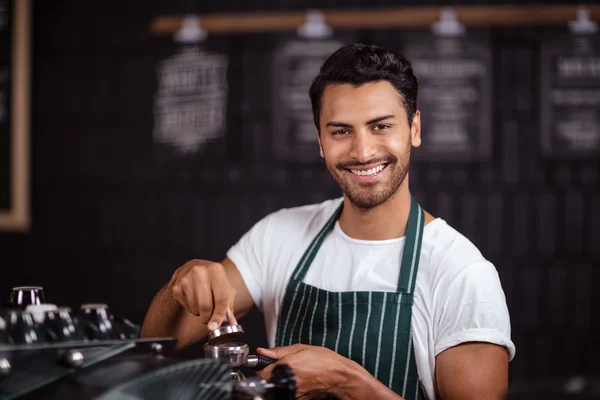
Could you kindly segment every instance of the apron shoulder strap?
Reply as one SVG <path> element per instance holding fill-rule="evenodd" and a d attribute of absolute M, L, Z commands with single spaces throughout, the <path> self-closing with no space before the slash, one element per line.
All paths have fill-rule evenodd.
<path fill-rule="evenodd" d="M 397 291 L 411 294 L 414 290 L 421 250 L 422 239 L 424 226 L 424 213 L 415 198 L 411 196 L 411 205 L 408 222 L 397 287 Z M 319 249 L 328 233 L 332 230 L 342 211 L 343 207 L 343 201 L 312 241 L 300 260 L 292 274 L 292 280 L 303 280 Z"/>
<path fill-rule="evenodd" d="M 415 198 L 411 196 L 411 205 L 405 238 L 404 248 L 402 252 L 402 256 L 397 288 L 397 292 L 403 292 L 408 294 L 412 294 L 414 290 L 420 257 L 424 225 L 424 213 Z"/>
<path fill-rule="evenodd" d="M 292 274 L 292 280 L 303 280 L 318 251 L 327 235 L 333 228 L 343 209 L 343 201 L 317 235 L 312 241 L 300 260 Z"/>

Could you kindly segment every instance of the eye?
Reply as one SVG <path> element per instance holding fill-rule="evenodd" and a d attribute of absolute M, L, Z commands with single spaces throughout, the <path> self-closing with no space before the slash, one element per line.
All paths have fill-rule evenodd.
<path fill-rule="evenodd" d="M 378 124 L 373 127 L 374 130 L 380 130 L 389 129 L 390 127 L 389 125 L 383 124 Z"/>
<path fill-rule="evenodd" d="M 347 131 L 349 130 L 344 129 L 341 129 L 331 132 L 331 135 L 342 135 L 350 133 Z"/>

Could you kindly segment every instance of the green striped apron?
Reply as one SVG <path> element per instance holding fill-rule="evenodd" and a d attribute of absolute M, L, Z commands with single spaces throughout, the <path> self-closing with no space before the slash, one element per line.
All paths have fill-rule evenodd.
<path fill-rule="evenodd" d="M 342 210 L 343 202 L 311 243 L 292 274 L 284 296 L 282 309 L 279 315 L 276 339 L 276 346 L 284 346 L 300 343 L 326 347 L 358 363 L 382 383 L 407 400 L 417 399 L 421 396 L 411 334 L 411 320 L 414 290 L 418 267 L 424 223 L 424 213 L 416 200 L 412 197 L 405 242 L 396 292 L 329 292 L 302 282 L 327 234 L 332 230 Z"/>

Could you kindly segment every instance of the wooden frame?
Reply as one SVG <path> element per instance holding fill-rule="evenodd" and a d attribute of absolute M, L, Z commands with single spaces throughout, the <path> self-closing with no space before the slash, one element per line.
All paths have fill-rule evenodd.
<path fill-rule="evenodd" d="M 10 199 L 11 207 L 7 209 L 0 209 L 0 230 L 27 231 L 30 225 L 30 204 L 29 189 L 30 167 L 30 126 L 29 122 L 30 114 L 30 88 L 31 14 L 31 0 L 14 0 L 12 4 L 11 27 L 11 42 L 12 59 L 10 75 L 11 76 L 10 119 L 11 147 L 10 152 L 11 156 Z"/>
<path fill-rule="evenodd" d="M 398 7 L 386 9 L 322 10 L 326 23 L 335 29 L 359 29 L 424 28 L 429 27 L 439 19 L 441 11 L 445 8 L 450 8 L 456 12 L 457 19 L 464 25 L 472 27 L 561 25 L 575 19 L 578 8 L 586 8 L 594 20 L 600 19 L 600 6 L 596 5 L 516 5 L 439 7 L 433 6 L 417 7 Z M 293 30 L 306 22 L 306 12 L 300 11 L 291 12 L 268 12 L 213 14 L 199 15 L 202 29 L 211 34 L 231 34 Z M 170 35 L 178 31 L 181 27 L 184 16 L 178 15 L 158 16 L 151 22 L 150 31 L 156 35 Z"/>

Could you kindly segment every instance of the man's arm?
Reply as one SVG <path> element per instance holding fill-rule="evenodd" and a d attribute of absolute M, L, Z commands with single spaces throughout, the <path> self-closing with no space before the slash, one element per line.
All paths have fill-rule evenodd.
<path fill-rule="evenodd" d="M 461 344 L 446 350 L 436 357 L 436 380 L 438 391 L 438 398 L 442 400 L 500 400 L 505 398 L 508 387 L 508 372 L 509 356 L 505 347 L 489 343 L 472 342 Z M 401 399 L 401 397 L 393 392 L 356 363 L 346 363 L 347 373 L 343 379 L 346 383 L 335 388 L 334 393 L 341 399 L 380 398 L 393 399 Z"/>
<path fill-rule="evenodd" d="M 371 398 L 402 399 L 402 397 L 392 391 L 357 363 L 323 347 L 297 344 L 290 346 L 267 349 L 258 348 L 258 354 L 279 360 L 276 363 L 257 373 L 267 380 L 276 364 L 287 364 L 294 370 L 298 387 L 298 395 L 305 396 L 328 393 L 342 399 L 349 400 Z M 508 353 L 504 347 L 489 343 L 469 342 L 448 349 L 436 356 L 436 375 L 439 399 L 444 400 L 476 400 L 495 400 L 504 399 L 508 385 Z"/>
<path fill-rule="evenodd" d="M 509 356 L 505 347 L 489 343 L 472 342 L 461 344 L 446 350 L 436 357 L 436 382 L 438 390 L 438 398 L 442 400 L 500 400 L 505 398 L 508 387 L 508 372 Z M 338 388 L 338 397 L 345 399 L 376 398 L 401 399 L 401 397 L 394 393 L 357 364 L 349 363 L 347 380 L 349 384 Z"/>
<path fill-rule="evenodd" d="M 221 263 L 213 263 L 201 260 L 193 260 L 178 268 L 170 282 L 165 285 L 155 296 L 145 317 L 140 337 L 174 337 L 178 339 L 176 349 L 181 349 L 189 346 L 201 340 L 209 331 L 207 325 L 213 311 L 212 309 L 203 312 L 200 298 L 204 296 L 213 297 L 213 292 L 218 294 L 223 283 L 218 277 L 223 277 L 223 269 L 226 278 L 235 291 L 234 314 L 236 318 L 241 318 L 250 311 L 253 306 L 253 301 L 241 275 L 235 265 L 229 258 L 225 258 Z M 173 285 L 186 274 L 188 278 L 192 275 L 195 279 L 188 279 L 189 282 L 195 282 L 192 289 L 188 284 L 187 304 L 185 308 L 176 298 L 173 292 Z M 195 310 L 196 315 L 186 310 L 186 308 Z M 215 298 L 214 305 L 218 304 Z M 177 296 L 182 297 L 181 292 Z"/>
<path fill-rule="evenodd" d="M 509 356 L 505 347 L 489 343 L 467 342 L 450 348 L 437 355 L 435 372 L 437 388 L 440 398 L 444 400 L 495 400 L 504 399 L 508 388 L 508 372 Z"/>

